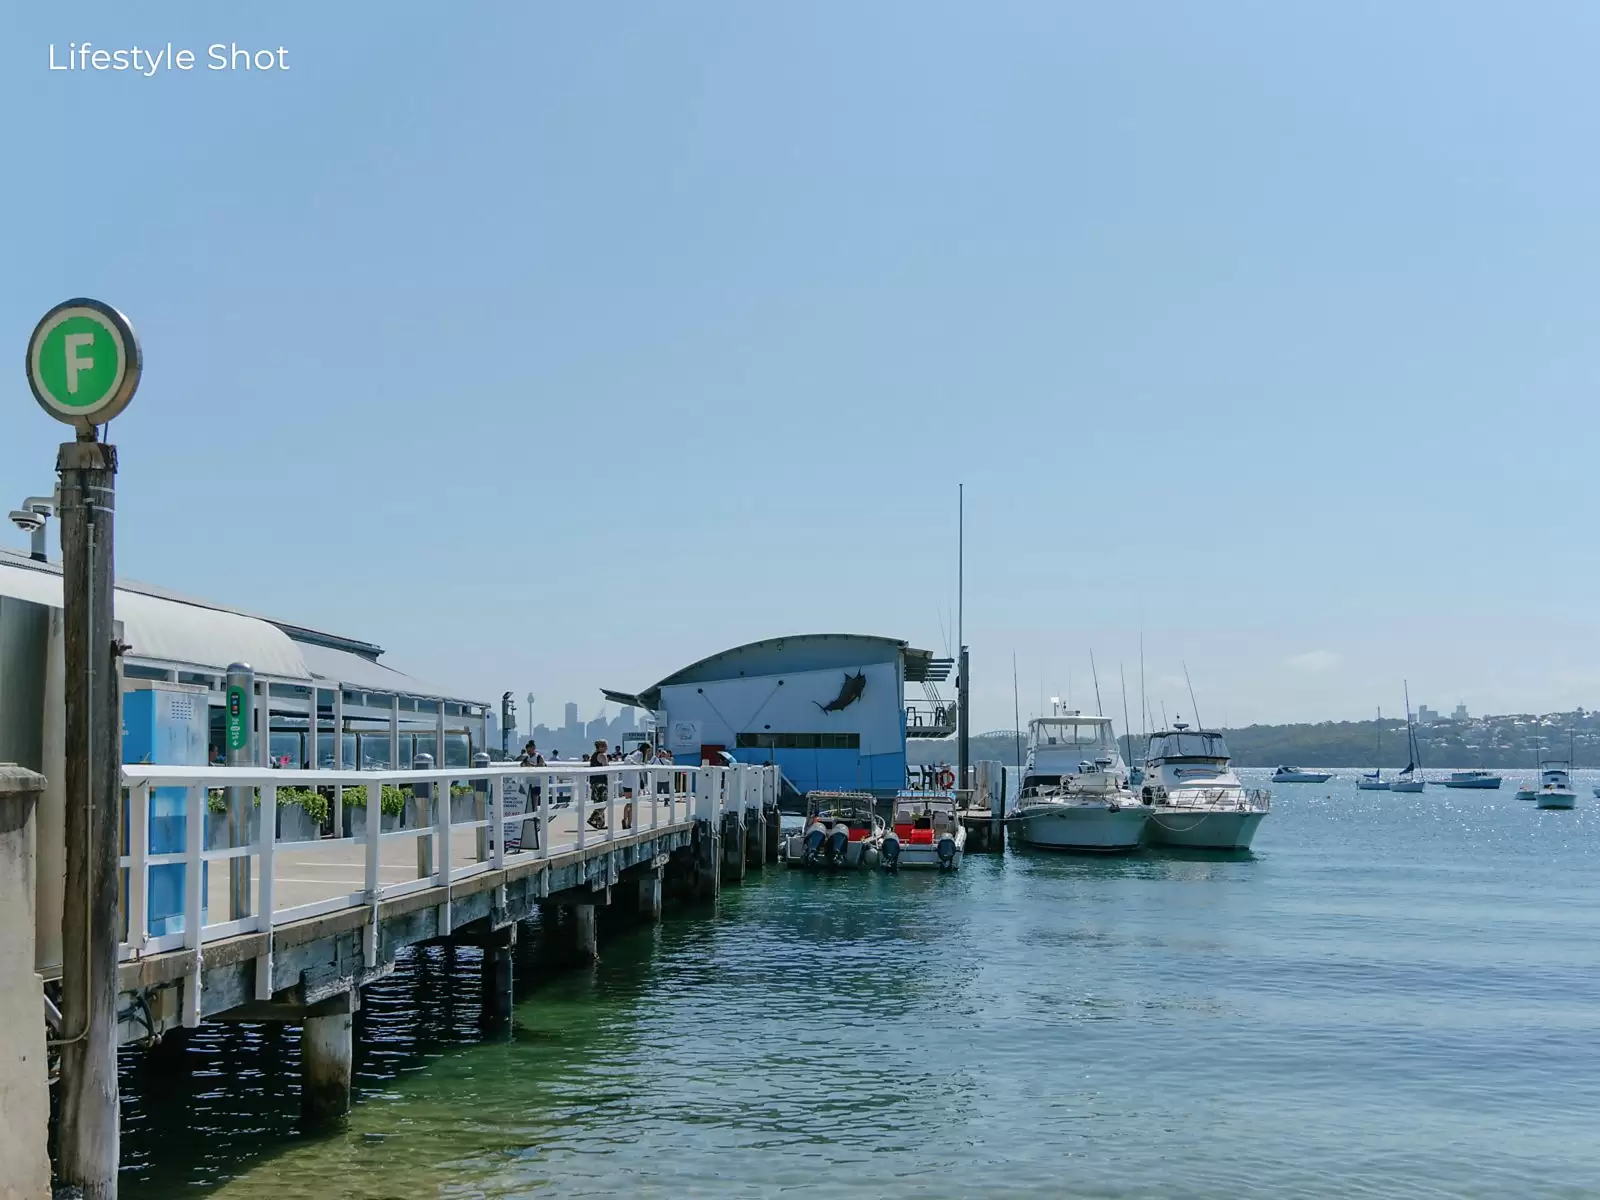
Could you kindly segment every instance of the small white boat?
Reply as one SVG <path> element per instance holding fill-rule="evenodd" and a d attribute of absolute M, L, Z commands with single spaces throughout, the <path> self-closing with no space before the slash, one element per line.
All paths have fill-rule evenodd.
<path fill-rule="evenodd" d="M 1538 787 L 1530 784 L 1520 787 L 1515 794 L 1515 799 L 1522 801 L 1532 801 L 1537 799 L 1539 791 Z M 1596 794 L 1600 796 L 1600 788 L 1596 788 Z"/>
<path fill-rule="evenodd" d="M 1332 776 L 1331 772 L 1309 771 L 1292 765 L 1281 765 L 1276 767 L 1270 781 L 1276 783 L 1320 783 L 1328 781 Z"/>
<path fill-rule="evenodd" d="M 1424 791 L 1425 781 L 1421 776 L 1416 774 L 1413 767 L 1409 766 L 1389 782 L 1389 790 L 1398 793 L 1420 793 Z"/>
<path fill-rule="evenodd" d="M 961 866 L 967 834 L 956 809 L 956 797 L 953 790 L 922 791 L 906 790 L 896 796 L 890 826 L 883 835 L 879 848 L 879 859 L 885 871 L 892 874 L 903 868 L 917 868 L 957 871 Z"/>
<path fill-rule="evenodd" d="M 877 816 L 874 796 L 864 792 L 819 792 L 808 793 L 806 819 L 800 830 L 786 838 L 782 848 L 787 866 L 812 870 L 840 870 L 874 866 L 879 860 L 880 846 L 886 827 L 882 819 Z"/>
<path fill-rule="evenodd" d="M 1017 802 L 1011 820 L 1024 844 L 1045 848 L 1082 851 L 1111 852 L 1132 850 L 1140 844 L 1152 808 L 1127 788 L 1128 771 L 1115 738 L 1110 719 L 1069 713 L 1029 721 L 1029 743 Z"/>
<path fill-rule="evenodd" d="M 1569 764 L 1563 761 L 1555 760 L 1541 764 L 1541 782 L 1536 798 L 1537 806 L 1541 809 L 1571 809 L 1575 807 L 1576 794 L 1571 784 Z"/>
<path fill-rule="evenodd" d="M 1448 788 L 1489 789 L 1498 789 L 1502 782 L 1502 776 L 1485 770 L 1454 771 L 1441 783 Z"/>
<path fill-rule="evenodd" d="M 1172 730 L 1150 734 L 1140 797 L 1152 807 L 1144 834 L 1149 843 L 1215 850 L 1247 850 L 1259 825 L 1270 810 L 1270 795 L 1259 789 L 1245 789 L 1231 767 L 1228 747 L 1222 734 L 1189 729 L 1183 722 L 1175 722 Z"/>

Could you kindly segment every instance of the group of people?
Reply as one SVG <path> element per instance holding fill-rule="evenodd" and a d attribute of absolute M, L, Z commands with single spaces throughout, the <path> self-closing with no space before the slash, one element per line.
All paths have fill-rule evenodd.
<path fill-rule="evenodd" d="M 663 747 L 654 746 L 646 741 L 625 755 L 621 748 L 611 750 L 607 739 L 597 739 L 594 744 L 594 750 L 587 758 L 587 766 L 606 766 L 619 763 L 634 765 L 672 765 L 675 761 L 671 751 Z M 525 766 L 548 766 L 544 756 L 539 752 L 534 740 L 530 739 L 519 758 L 519 764 Z M 552 760 L 559 760 L 559 752 L 552 752 Z"/>
<path fill-rule="evenodd" d="M 639 766 L 674 765 L 674 758 L 670 750 L 644 742 L 625 756 L 620 747 L 612 751 L 606 739 L 596 739 L 593 752 L 586 758 L 589 767 L 602 767 L 620 764 Z M 590 778 L 591 802 L 600 806 L 587 818 L 589 826 L 597 830 L 606 828 L 609 792 L 607 776 L 597 775 Z M 529 739 L 518 761 L 521 766 L 542 767 L 549 764 L 539 751 L 534 740 Z M 630 800 L 623 807 L 621 826 L 624 830 L 631 828 L 633 787 L 620 788 L 622 796 Z M 648 779 L 642 773 L 638 782 L 641 795 L 648 790 Z"/>

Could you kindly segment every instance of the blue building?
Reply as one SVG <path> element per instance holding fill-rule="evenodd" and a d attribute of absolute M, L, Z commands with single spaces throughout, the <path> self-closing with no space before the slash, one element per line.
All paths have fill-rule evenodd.
<path fill-rule="evenodd" d="M 691 664 L 639 693 L 603 691 L 611 701 L 650 710 L 663 742 L 679 762 L 697 762 L 721 750 L 743 763 L 777 763 L 792 789 L 802 794 L 815 790 L 862 790 L 889 795 L 906 785 L 906 738 L 949 736 L 955 728 L 955 703 L 940 700 L 936 685 L 948 678 L 953 662 L 893 638 L 855 634 L 806 634 L 760 641 L 729 649 Z M 905 697 L 906 684 L 923 684 L 927 699 L 909 704 Z"/>

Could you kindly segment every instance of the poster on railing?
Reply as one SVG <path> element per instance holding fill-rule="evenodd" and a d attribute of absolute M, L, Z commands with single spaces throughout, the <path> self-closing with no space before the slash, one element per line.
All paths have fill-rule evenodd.
<path fill-rule="evenodd" d="M 503 808 L 505 820 L 502 832 L 506 851 L 520 851 L 524 826 L 524 818 L 536 807 L 532 802 L 532 780 L 528 778 L 506 777 L 503 781 Z"/>

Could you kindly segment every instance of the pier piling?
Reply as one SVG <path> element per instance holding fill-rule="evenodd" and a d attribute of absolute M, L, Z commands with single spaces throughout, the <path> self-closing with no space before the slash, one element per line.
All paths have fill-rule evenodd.
<path fill-rule="evenodd" d="M 773 803 L 763 811 L 766 825 L 765 851 L 767 864 L 776 864 L 779 860 L 779 851 L 782 834 L 781 813 L 777 805 Z"/>
<path fill-rule="evenodd" d="M 351 991 L 325 1004 L 329 1011 L 306 1016 L 302 1024 L 301 1049 L 302 1120 L 307 1129 L 318 1129 L 336 1125 L 350 1109 L 353 1054 L 353 1012 L 359 1002 L 357 992 Z"/>
<path fill-rule="evenodd" d="M 745 813 L 745 861 L 747 866 L 762 867 L 766 861 L 766 824 L 762 811 L 757 809 L 748 809 Z"/>
<path fill-rule="evenodd" d="M 734 882 L 742 882 L 746 873 L 746 829 L 742 812 L 735 811 L 724 814 L 722 825 L 722 860 L 724 877 Z"/>
<path fill-rule="evenodd" d="M 641 876 L 638 882 L 638 915 L 641 921 L 651 923 L 659 922 L 662 918 L 663 902 L 663 886 L 662 871 L 658 868 Z"/>
<path fill-rule="evenodd" d="M 595 904 L 575 904 L 570 907 L 571 927 L 571 949 L 574 959 L 581 963 L 594 963 L 598 961 L 597 917 Z"/>
<path fill-rule="evenodd" d="M 502 1025 L 510 1020 L 513 1005 L 514 983 L 513 958 L 517 940 L 516 925 L 512 924 L 489 935 L 483 942 L 483 958 L 481 978 L 482 1000 L 482 1023 L 489 1028 Z"/>

